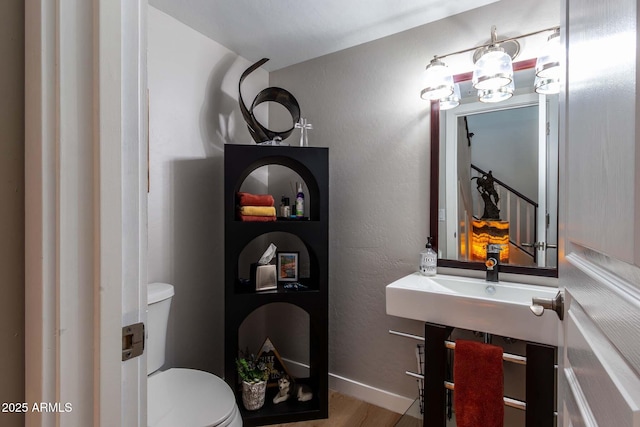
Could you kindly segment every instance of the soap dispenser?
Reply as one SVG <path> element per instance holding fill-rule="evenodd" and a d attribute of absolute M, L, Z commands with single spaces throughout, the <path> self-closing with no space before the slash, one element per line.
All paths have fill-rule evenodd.
<path fill-rule="evenodd" d="M 424 250 L 420 252 L 420 257 L 419 272 L 423 275 L 428 276 L 432 276 L 436 275 L 437 269 L 437 254 L 432 247 L 432 237 L 428 237 L 426 246 Z"/>

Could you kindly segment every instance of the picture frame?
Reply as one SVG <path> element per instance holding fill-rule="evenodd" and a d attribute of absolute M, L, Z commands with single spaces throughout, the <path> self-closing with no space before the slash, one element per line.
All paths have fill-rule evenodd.
<path fill-rule="evenodd" d="M 279 282 L 294 282 L 299 280 L 299 252 L 277 252 L 277 278 Z"/>

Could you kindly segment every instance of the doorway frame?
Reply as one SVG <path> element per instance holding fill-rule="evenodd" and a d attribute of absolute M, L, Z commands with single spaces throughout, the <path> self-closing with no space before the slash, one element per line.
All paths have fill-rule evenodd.
<path fill-rule="evenodd" d="M 146 264 L 147 114 L 146 27 L 147 1 L 77 0 L 25 0 L 25 370 L 26 402 L 56 404 L 60 410 L 47 412 L 26 411 L 26 426 L 89 425 L 111 425 L 119 413 L 122 426 L 146 426 L 146 355 L 122 363 L 122 326 L 146 320 Z"/>

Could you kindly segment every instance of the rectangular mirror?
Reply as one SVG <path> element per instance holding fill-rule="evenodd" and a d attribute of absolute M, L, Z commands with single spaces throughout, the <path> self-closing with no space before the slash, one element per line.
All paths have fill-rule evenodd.
<path fill-rule="evenodd" d="M 454 80 L 460 84 L 461 104 L 453 109 L 441 112 L 437 101 L 432 103 L 431 216 L 431 233 L 435 241 L 439 256 L 438 266 L 475 269 L 484 269 L 487 244 L 501 244 L 501 271 L 557 277 L 558 181 L 558 95 L 539 95 L 533 90 L 535 60 L 514 63 L 515 92 L 511 98 L 497 103 L 479 102 L 470 80 L 471 74 L 457 75 Z"/>

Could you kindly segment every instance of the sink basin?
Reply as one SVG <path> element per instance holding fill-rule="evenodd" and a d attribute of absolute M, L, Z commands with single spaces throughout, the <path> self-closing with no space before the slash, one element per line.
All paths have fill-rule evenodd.
<path fill-rule="evenodd" d="M 553 299 L 558 292 L 557 288 L 510 282 L 491 283 L 482 279 L 461 277 L 448 275 L 424 276 L 416 272 L 386 286 L 386 302 L 387 314 L 432 323 L 488 333 L 533 342 L 558 346 L 559 318 L 555 312 L 547 310 L 539 317 L 534 315 L 530 309 L 532 297 Z"/>

